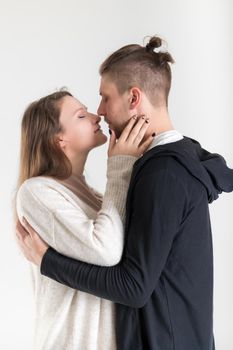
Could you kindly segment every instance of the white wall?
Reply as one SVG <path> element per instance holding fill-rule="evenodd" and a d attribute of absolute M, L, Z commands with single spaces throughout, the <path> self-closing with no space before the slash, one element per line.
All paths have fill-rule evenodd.
<path fill-rule="evenodd" d="M 232 138 L 233 124 L 232 120 L 233 104 L 232 94 L 233 82 L 233 41 L 231 37 L 233 30 L 232 20 L 233 6 L 231 0 L 198 0 L 194 1 L 178 0 L 111 1 L 45 0 L 36 1 L 30 0 L 0 0 L 0 62 L 1 130 L 0 145 L 1 159 L 0 206 L 1 232 L 0 237 L 0 274 L 1 278 L 0 319 L 0 349 L 9 350 L 32 350 L 31 341 L 33 305 L 28 274 L 27 264 L 21 256 L 14 242 L 14 232 L 12 228 L 11 199 L 17 176 L 18 166 L 20 123 L 22 114 L 27 104 L 37 98 L 65 85 L 82 101 L 89 106 L 89 110 L 96 111 L 99 99 L 98 94 L 98 68 L 103 59 L 111 52 L 128 43 L 141 43 L 145 35 L 161 34 L 168 41 L 170 50 L 176 60 L 173 70 L 174 79 L 170 102 L 171 115 L 178 130 L 187 135 L 199 140 L 205 148 L 223 154 L 233 168 L 232 148 L 233 144 Z M 233 350 L 232 316 L 233 312 L 233 257 L 231 253 L 233 241 L 233 222 L 232 218 L 233 198 L 232 194 L 222 196 L 211 208 L 214 242 L 215 266 L 215 330 L 217 350 Z M 87 176 L 92 185 L 103 191 L 105 184 L 106 145 L 92 153 L 87 166 Z"/>

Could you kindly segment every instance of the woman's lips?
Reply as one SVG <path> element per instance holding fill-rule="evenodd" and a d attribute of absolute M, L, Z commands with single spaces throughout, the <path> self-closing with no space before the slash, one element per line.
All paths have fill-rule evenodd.
<path fill-rule="evenodd" d="M 99 128 L 95 130 L 95 134 L 96 133 L 101 130 L 101 127 L 99 127 Z"/>

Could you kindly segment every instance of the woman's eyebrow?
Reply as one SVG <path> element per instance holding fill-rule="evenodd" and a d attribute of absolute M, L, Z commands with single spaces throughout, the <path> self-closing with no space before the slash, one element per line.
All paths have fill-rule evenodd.
<path fill-rule="evenodd" d="M 81 107 L 75 110 L 73 114 L 74 115 L 81 110 L 87 110 L 87 108 L 88 107 L 84 106 L 82 107 Z"/>

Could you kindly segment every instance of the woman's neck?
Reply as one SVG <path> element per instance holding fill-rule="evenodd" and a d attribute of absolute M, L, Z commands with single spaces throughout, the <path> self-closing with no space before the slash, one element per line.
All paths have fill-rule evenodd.
<path fill-rule="evenodd" d="M 80 154 L 80 152 L 77 156 L 77 154 L 71 156 L 70 154 L 68 157 L 71 163 L 72 167 L 72 175 L 77 176 L 83 175 L 86 161 L 87 159 L 88 154 Z"/>

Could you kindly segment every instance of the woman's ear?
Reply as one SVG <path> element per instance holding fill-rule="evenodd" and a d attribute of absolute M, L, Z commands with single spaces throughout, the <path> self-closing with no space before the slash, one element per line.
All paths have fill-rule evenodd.
<path fill-rule="evenodd" d="M 131 87 L 130 94 L 130 109 L 132 110 L 136 110 L 138 108 L 141 101 L 141 97 L 142 93 L 140 89 L 137 87 L 133 87 L 132 89 Z"/>
<path fill-rule="evenodd" d="M 64 149 L 66 145 L 66 143 L 64 139 L 62 134 L 59 134 L 57 138 L 57 143 L 60 145 L 61 149 Z"/>

